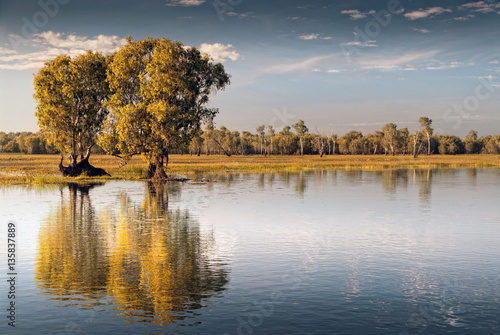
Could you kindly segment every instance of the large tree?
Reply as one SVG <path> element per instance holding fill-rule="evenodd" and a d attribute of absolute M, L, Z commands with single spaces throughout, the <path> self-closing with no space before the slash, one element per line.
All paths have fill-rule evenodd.
<path fill-rule="evenodd" d="M 113 55 L 113 59 L 109 66 L 108 79 L 110 86 L 114 93 L 109 104 L 111 111 L 102 140 L 103 145 L 111 151 L 110 144 L 117 143 L 117 148 L 121 153 L 130 156 L 138 153 L 149 164 L 148 176 L 157 179 L 166 179 L 165 166 L 168 162 L 169 149 L 176 148 L 184 144 L 188 144 L 192 137 L 197 134 L 202 123 L 211 121 L 217 113 L 217 109 L 207 108 L 209 97 L 215 91 L 224 89 L 231 80 L 221 63 L 213 63 L 207 55 L 203 56 L 195 47 L 186 47 L 179 42 L 162 39 L 149 38 L 138 41 L 127 38 L 128 43 Z"/>
<path fill-rule="evenodd" d="M 69 167 L 63 167 L 63 156 L 59 166 L 63 175 L 76 176 L 85 172 L 89 175 L 102 175 L 107 174 L 104 170 L 95 168 L 89 164 L 88 160 L 90 156 L 92 147 L 94 146 L 108 112 L 103 104 L 110 94 L 106 80 L 106 57 L 97 52 L 88 51 L 87 53 L 77 56 L 73 59 L 69 56 L 63 55 L 45 63 L 44 67 L 36 74 L 34 81 L 35 94 L 34 96 L 37 101 L 37 110 L 36 114 L 40 128 L 50 144 L 54 145 L 62 154 L 69 154 Z"/>

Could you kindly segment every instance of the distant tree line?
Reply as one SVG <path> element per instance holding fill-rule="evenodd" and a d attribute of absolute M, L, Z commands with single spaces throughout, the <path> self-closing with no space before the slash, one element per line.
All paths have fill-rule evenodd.
<path fill-rule="evenodd" d="M 365 135 L 359 131 L 353 130 L 340 137 L 335 133 L 323 130 L 318 130 L 314 133 L 309 131 L 302 120 L 293 125 L 284 127 L 279 132 L 270 125 L 262 125 L 256 128 L 255 132 L 243 131 L 232 131 L 223 126 L 218 129 L 209 124 L 194 137 L 188 147 L 181 147 L 176 153 L 202 154 L 249 155 L 253 154 L 268 155 L 308 155 L 317 154 L 321 156 L 339 154 L 346 155 L 350 154 L 355 155 L 380 154 L 389 155 L 412 155 L 416 157 L 421 154 L 429 155 L 434 154 L 500 154 L 500 135 L 478 137 L 477 131 L 471 130 L 465 139 L 452 135 L 435 135 L 431 126 L 432 121 L 423 116 L 420 120 L 421 127 L 412 133 L 406 128 L 398 129 L 396 124 L 388 123 L 381 130 Z"/>
<path fill-rule="evenodd" d="M 465 139 L 452 135 L 435 135 L 431 127 L 432 121 L 424 117 L 420 121 L 420 128 L 411 133 L 407 128 L 398 129 L 396 124 L 388 123 L 379 131 L 365 135 L 358 131 L 353 130 L 340 137 L 332 132 L 318 130 L 314 133 L 310 132 L 302 120 L 293 125 L 284 127 L 279 131 L 270 125 L 262 125 L 256 128 L 255 132 L 245 131 L 233 131 L 223 126 L 217 129 L 212 124 L 208 124 L 193 137 L 190 142 L 170 151 L 176 154 L 209 155 L 308 155 L 359 154 L 410 155 L 417 156 L 421 154 L 500 154 L 500 135 L 478 137 L 477 132 L 472 129 Z M 46 138 L 39 132 L 15 132 L 8 133 L 0 132 L 0 152 L 7 153 L 48 154 L 59 154 L 58 150 L 49 144 Z M 91 149 L 94 154 L 103 154 L 107 153 L 98 144 Z"/>

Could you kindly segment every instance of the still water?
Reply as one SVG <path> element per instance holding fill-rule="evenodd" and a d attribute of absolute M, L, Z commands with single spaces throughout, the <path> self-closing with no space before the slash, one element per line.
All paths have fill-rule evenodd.
<path fill-rule="evenodd" d="M 316 171 L 293 173 L 238 174 L 218 176 L 213 182 L 169 183 L 165 185 L 115 181 L 100 185 L 71 185 L 30 188 L 17 186 L 0 188 L 0 321 L 0 334 L 393 334 L 500 334 L 500 169 L 445 169 L 441 170 L 349 171 Z M 16 328 L 8 326 L 7 232 L 7 222 L 16 223 L 17 274 L 15 286 Z"/>

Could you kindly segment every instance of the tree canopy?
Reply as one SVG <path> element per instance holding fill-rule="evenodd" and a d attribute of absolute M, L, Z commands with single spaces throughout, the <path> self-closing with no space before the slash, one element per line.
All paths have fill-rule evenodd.
<path fill-rule="evenodd" d="M 68 169 L 62 167 L 62 159 L 60 166 L 63 173 L 70 175 L 76 175 L 86 170 L 96 172 L 87 162 L 92 148 L 96 143 L 104 121 L 109 113 L 104 105 L 104 101 L 108 98 L 109 91 L 106 79 L 106 57 L 97 52 L 89 51 L 72 59 L 66 55 L 62 55 L 46 63 L 44 67 L 36 74 L 34 81 L 35 94 L 34 96 L 37 101 L 37 109 L 36 114 L 40 128 L 50 144 L 55 146 L 61 153 L 69 153 L 70 165 Z M 80 155 L 81 162 L 77 162 Z"/>
<path fill-rule="evenodd" d="M 213 63 L 207 55 L 203 56 L 195 47 L 186 47 L 181 43 L 163 39 L 148 38 L 137 42 L 128 37 L 128 44 L 114 54 L 108 70 L 108 80 L 113 93 L 109 103 L 111 114 L 107 121 L 101 142 L 110 151 L 117 149 L 126 155 L 141 154 L 144 160 L 149 163 L 149 176 L 160 179 L 166 178 L 164 167 L 164 160 L 168 164 L 168 150 L 183 144 L 188 144 L 198 132 L 203 122 L 210 122 L 219 111 L 206 106 L 212 93 L 223 88 L 231 82 L 221 63 Z"/>

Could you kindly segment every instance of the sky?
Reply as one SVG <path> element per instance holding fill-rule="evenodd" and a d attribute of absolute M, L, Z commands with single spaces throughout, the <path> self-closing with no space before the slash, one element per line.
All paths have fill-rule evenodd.
<path fill-rule="evenodd" d="M 342 135 L 351 130 L 357 130 L 366 134 L 381 129 L 385 123 L 394 122 L 401 128 L 417 129 L 419 116 L 431 117 L 436 133 L 464 136 L 473 128 L 480 136 L 500 133 L 500 1 L 435 1 L 362 0 L 340 1 L 314 0 L 68 0 L 0 0 L 0 131 L 37 131 L 36 102 L 34 98 L 33 77 L 45 62 L 62 54 L 74 56 L 88 49 L 110 54 L 126 43 L 127 35 L 137 40 L 148 36 L 181 41 L 185 45 L 197 47 L 222 64 L 231 76 L 231 85 L 211 98 L 210 106 L 220 108 L 214 124 L 234 130 L 255 132 L 255 128 L 261 124 L 272 125 L 277 129 L 304 120 L 311 133 L 330 132 Z"/>

